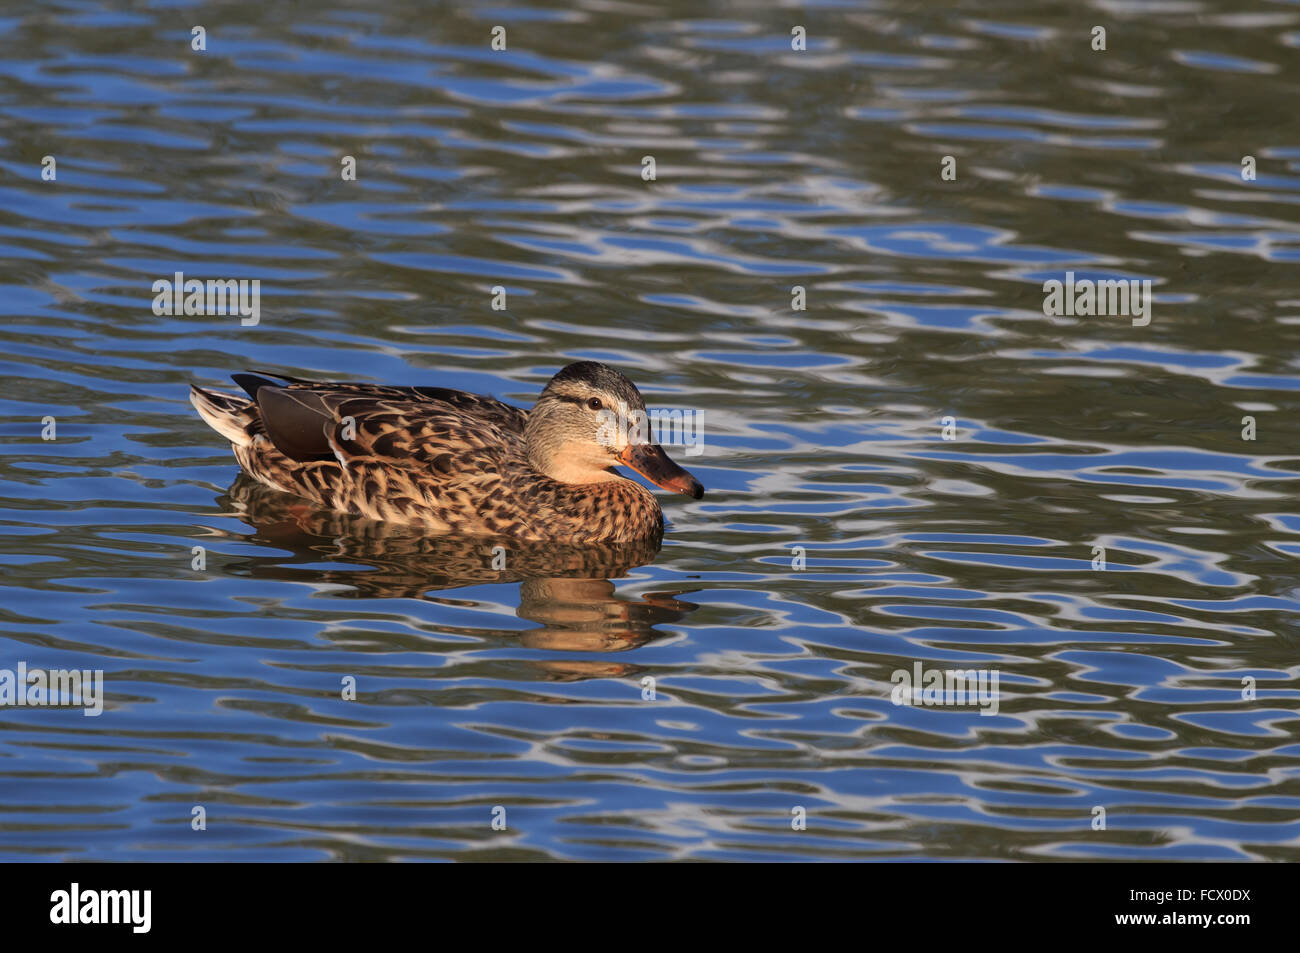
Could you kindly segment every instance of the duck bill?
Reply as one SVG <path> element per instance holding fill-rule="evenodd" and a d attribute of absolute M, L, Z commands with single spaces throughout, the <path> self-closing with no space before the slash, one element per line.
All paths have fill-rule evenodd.
<path fill-rule="evenodd" d="M 704 488 L 690 473 L 679 466 L 657 445 L 647 444 L 629 445 L 617 457 L 618 461 L 634 470 L 651 482 L 666 490 L 682 494 L 698 500 L 703 496 Z"/>

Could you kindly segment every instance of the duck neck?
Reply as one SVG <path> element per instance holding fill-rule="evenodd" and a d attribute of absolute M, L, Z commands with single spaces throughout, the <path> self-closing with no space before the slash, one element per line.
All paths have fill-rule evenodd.
<path fill-rule="evenodd" d="M 525 448 L 528 461 L 533 469 L 555 481 L 577 487 L 623 480 L 611 467 L 608 455 L 603 449 L 589 441 L 576 439 L 549 419 L 547 407 L 531 414 L 525 427 Z"/>

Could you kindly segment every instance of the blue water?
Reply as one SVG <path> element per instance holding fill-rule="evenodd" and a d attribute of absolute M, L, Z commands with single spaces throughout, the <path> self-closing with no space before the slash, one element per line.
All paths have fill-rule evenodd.
<path fill-rule="evenodd" d="M 0 15 L 0 667 L 102 669 L 106 704 L 97 718 L 71 707 L 0 707 L 0 858 L 8 860 L 373 860 L 1300 859 L 1299 521 L 1300 133 L 1288 119 L 1300 30 L 1296 6 L 1021 3 L 1013 12 L 970 3 L 560 5 L 448 8 L 398 1 L 315 5 L 53 2 Z M 241 481 L 230 448 L 189 407 L 189 384 L 234 390 L 229 373 L 262 368 L 310 377 L 458 387 L 528 406 L 556 369 L 579 358 L 610 362 L 638 383 L 650 404 L 703 412 L 705 452 L 678 459 L 708 487 L 703 501 L 660 495 L 670 526 L 661 552 L 628 566 L 541 553 L 497 574 L 481 542 L 428 539 L 317 512 Z M 156 316 L 151 285 L 175 273 L 262 282 L 258 325 L 228 315 Z M 1075 278 L 1151 280 L 1153 318 L 1045 316 L 1043 282 Z M 893 674 L 916 666 L 997 672 L 997 709 L 895 705 Z M 1109 25 L 1107 51 L 1089 48 L 1096 23 Z M 789 49 L 793 25 L 807 27 L 807 51 Z M 507 50 L 490 50 L 492 26 L 507 27 Z"/>

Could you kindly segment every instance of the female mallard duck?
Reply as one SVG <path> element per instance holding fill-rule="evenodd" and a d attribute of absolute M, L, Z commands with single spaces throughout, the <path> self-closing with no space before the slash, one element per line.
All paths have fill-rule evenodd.
<path fill-rule="evenodd" d="M 230 440 L 241 468 L 261 483 L 344 512 L 435 531 L 571 543 L 621 543 L 662 537 L 663 515 L 654 494 L 614 471 L 614 463 L 623 463 L 662 488 L 700 499 L 704 488 L 656 445 L 636 441 L 636 428 L 610 424 L 635 420 L 646 404 L 636 387 L 618 371 L 594 361 L 570 363 L 551 379 L 530 412 L 487 397 L 439 387 L 399 387 L 354 383 L 317 383 L 276 374 L 284 384 L 251 374 L 232 375 L 253 400 L 192 386 L 190 399 L 206 423 Z"/>

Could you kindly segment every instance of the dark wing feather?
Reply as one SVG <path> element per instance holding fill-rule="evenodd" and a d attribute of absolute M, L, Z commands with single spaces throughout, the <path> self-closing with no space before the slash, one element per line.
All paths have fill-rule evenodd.
<path fill-rule="evenodd" d="M 242 373 L 231 375 L 232 379 L 252 398 L 256 400 L 258 391 L 261 387 L 268 386 L 276 387 L 281 386 L 270 380 L 253 374 Z"/>
<path fill-rule="evenodd" d="M 375 456 L 393 464 L 411 463 L 453 476 L 487 463 L 486 456 L 499 462 L 504 454 L 522 451 L 522 436 L 528 413 L 496 400 L 445 388 L 392 386 L 348 383 L 294 384 L 286 387 L 253 375 L 235 375 L 237 382 L 255 398 L 268 437 L 280 452 L 299 462 Z"/>
<path fill-rule="evenodd" d="M 291 459 L 302 462 L 333 459 L 334 455 L 326 435 L 326 428 L 335 424 L 335 417 L 328 405 L 314 392 L 305 390 L 293 391 L 267 382 L 250 392 L 256 400 L 267 435 L 278 450 Z"/>
<path fill-rule="evenodd" d="M 466 418 L 484 422 L 507 432 L 522 435 L 527 420 L 528 412 L 492 398 L 448 388 L 427 386 L 403 387 L 363 383 L 313 383 L 281 375 L 274 375 L 290 382 L 287 387 L 249 373 L 232 376 L 255 399 L 258 391 L 265 386 L 281 387 L 295 393 L 312 391 L 332 401 L 346 397 L 380 399 L 432 404 L 441 410 L 458 412 Z"/>
<path fill-rule="evenodd" d="M 297 384 L 315 386 L 315 382 L 305 379 L 292 376 L 275 371 L 270 371 L 254 369 L 254 373 L 271 377 L 287 382 L 292 385 Z"/>

